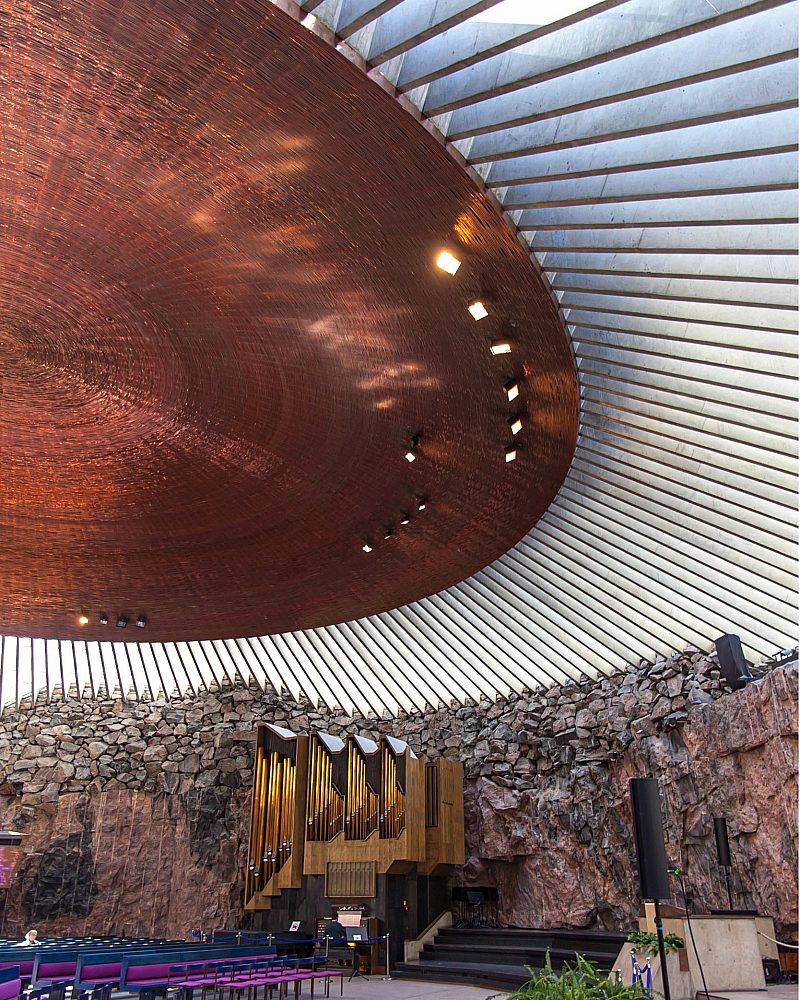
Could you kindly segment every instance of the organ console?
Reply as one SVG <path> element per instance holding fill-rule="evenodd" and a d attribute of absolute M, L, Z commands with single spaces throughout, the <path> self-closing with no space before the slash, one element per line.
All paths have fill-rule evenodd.
<path fill-rule="evenodd" d="M 285 889 L 300 889 L 308 876 L 325 876 L 325 898 L 346 900 L 375 897 L 378 877 L 415 872 L 427 876 L 464 862 L 463 769 L 460 763 L 441 759 L 429 762 L 413 753 L 404 741 L 386 734 L 377 742 L 359 735 L 349 735 L 346 741 L 326 733 L 298 734 L 271 724 L 259 724 L 257 728 L 245 893 L 247 909 L 269 909 Z"/>

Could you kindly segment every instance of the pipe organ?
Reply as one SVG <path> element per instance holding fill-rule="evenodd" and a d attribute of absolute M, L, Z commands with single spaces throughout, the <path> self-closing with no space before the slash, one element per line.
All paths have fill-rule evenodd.
<path fill-rule="evenodd" d="M 441 759 L 429 762 L 413 753 L 404 741 L 385 734 L 378 742 L 353 734 L 346 741 L 326 733 L 298 734 L 270 724 L 259 724 L 257 728 L 246 879 L 246 906 L 250 909 L 268 909 L 284 889 L 301 888 L 304 876 L 325 875 L 327 885 L 375 884 L 363 876 L 368 868 L 376 876 L 417 872 L 426 876 L 443 870 L 442 866 L 464 864 L 463 797 L 463 769 L 460 763 Z M 361 878 L 347 880 L 348 865 Z"/>
<path fill-rule="evenodd" d="M 305 798 L 298 799 L 296 782 L 298 767 L 305 764 L 307 751 L 290 731 L 274 726 L 259 726 L 257 732 L 250 814 L 250 831 L 246 877 L 246 898 L 253 898 L 270 886 L 280 891 L 294 883 L 302 869 L 302 854 L 298 860 L 295 850 L 296 842 L 295 829 L 305 807 Z"/>

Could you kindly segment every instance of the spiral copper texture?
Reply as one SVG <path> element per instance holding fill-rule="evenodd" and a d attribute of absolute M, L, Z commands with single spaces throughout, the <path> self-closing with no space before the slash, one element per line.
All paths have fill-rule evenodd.
<path fill-rule="evenodd" d="M 2 59 L 0 257 L 0 631 L 39 637 L 180 640 L 263 634 L 321 626 L 380 612 L 453 585 L 507 550 L 537 521 L 566 475 L 577 435 L 577 382 L 565 332 L 543 283 L 498 213 L 436 140 L 346 59 L 287 15 L 265 2 L 0 0 Z M 518 408 L 527 414 L 517 462 L 505 463 L 509 415 Z M 118 613 L 148 616 L 147 632 L 114 630 Z M 434 266 L 442 247 L 463 260 L 455 277 Z M 524 377 L 521 395 L 510 407 L 502 384 L 514 375 Z M 498 335 L 511 339 L 512 354 L 494 358 L 488 342 Z M 481 295 L 491 315 L 475 323 L 465 306 Z M 418 435 L 417 461 L 402 458 L 413 436 Z M 415 497 L 431 501 L 419 513 Z"/>

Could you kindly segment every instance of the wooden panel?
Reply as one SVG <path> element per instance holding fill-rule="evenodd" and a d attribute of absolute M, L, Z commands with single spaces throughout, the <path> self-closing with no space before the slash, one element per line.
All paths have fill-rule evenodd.
<path fill-rule="evenodd" d="M 430 874 L 441 865 L 460 865 L 464 863 L 465 856 L 463 788 L 463 766 L 460 762 L 438 759 L 435 763 L 438 774 L 437 780 L 438 790 L 438 826 L 426 828 L 426 861 L 420 868 L 421 874 Z"/>
<path fill-rule="evenodd" d="M 374 861 L 355 861 L 353 862 L 329 862 L 326 867 L 325 895 L 329 898 L 374 898 L 376 894 L 376 867 Z"/>

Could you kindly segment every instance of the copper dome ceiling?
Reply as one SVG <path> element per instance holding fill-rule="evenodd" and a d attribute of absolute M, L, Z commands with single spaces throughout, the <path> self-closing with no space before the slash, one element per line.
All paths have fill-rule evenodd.
<path fill-rule="evenodd" d="M 501 216 L 434 138 L 339 54 L 273 6 L 252 0 L 200 6 L 138 0 L 119 7 L 91 0 L 63 4 L 1 4 L 6 63 L 0 168 L 0 469 L 0 631 L 46 638 L 122 638 L 113 625 L 118 613 L 147 615 L 146 639 L 179 640 L 266 634 L 333 624 L 394 608 L 457 583 L 505 552 L 529 530 L 552 500 L 569 467 L 577 433 L 578 391 L 571 349 L 549 291 Z M 454 277 L 434 265 L 443 247 L 463 261 Z M 477 323 L 466 309 L 478 297 L 490 313 Z M 510 341 L 511 354 L 495 356 L 488 349 L 493 338 Z M 510 404 L 503 384 L 519 378 L 521 395 Z M 519 413 L 525 425 L 515 438 L 507 421 Z M 506 462 L 505 447 L 518 443 L 518 460 Z M 403 458 L 416 437 L 415 462 Z M 109 614 L 113 636 L 97 620 Z"/>

